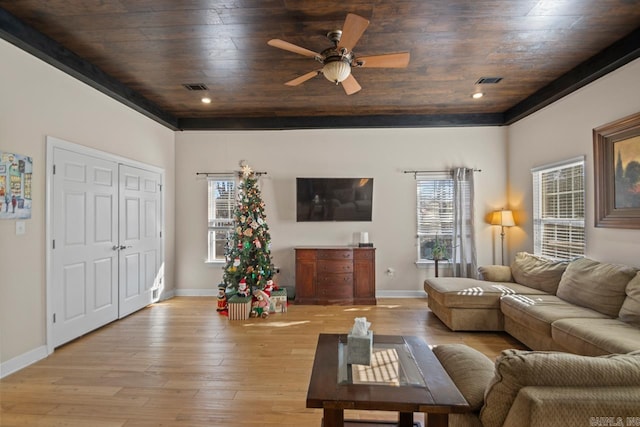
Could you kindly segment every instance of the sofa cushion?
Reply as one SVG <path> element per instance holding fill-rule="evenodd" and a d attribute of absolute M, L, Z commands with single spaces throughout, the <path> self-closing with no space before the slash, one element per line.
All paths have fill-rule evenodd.
<path fill-rule="evenodd" d="M 442 307 L 473 308 L 499 308 L 499 298 L 504 295 L 520 293 L 523 294 L 544 294 L 544 292 L 514 283 L 506 283 L 490 282 L 468 278 L 458 278 L 446 277 L 444 278 L 429 278 L 424 281 L 424 288 L 430 298 L 435 299 Z"/>
<path fill-rule="evenodd" d="M 529 386 L 521 389 L 505 421 L 505 426 L 533 426 L 556 427 L 581 426 L 585 427 L 596 426 L 630 426 L 637 425 L 638 415 L 638 402 L 640 402 L 640 386 L 600 387 L 563 387 Z M 603 414 L 612 414 L 607 417 Z"/>
<path fill-rule="evenodd" d="M 481 411 L 480 416 L 483 426 L 502 426 L 520 390 L 527 386 L 589 387 L 626 386 L 637 386 L 640 382 L 640 355 L 613 355 L 597 357 L 580 356 L 566 353 L 505 350 L 496 360 L 494 377 L 485 394 L 485 403 Z"/>
<path fill-rule="evenodd" d="M 479 275 L 481 280 L 496 282 L 514 282 L 510 267 L 501 265 L 487 265 L 485 266 L 480 266 L 478 269 Z"/>
<path fill-rule="evenodd" d="M 571 262 L 563 275 L 556 294 L 561 298 L 578 305 L 596 310 L 611 317 L 617 317 L 626 296 L 625 291 L 626 286 L 635 275 L 637 270 L 628 266 L 604 263 L 585 258 L 581 258 Z"/>
<path fill-rule="evenodd" d="M 640 272 L 638 272 L 634 278 L 627 284 L 626 291 L 626 296 L 619 313 L 620 320 L 640 328 Z"/>
<path fill-rule="evenodd" d="M 501 298 L 501 310 L 505 316 L 510 318 L 516 322 L 524 325 L 538 333 L 551 337 L 551 325 L 554 321 L 565 318 L 589 318 L 608 319 L 605 315 L 596 311 L 586 308 L 574 305 L 565 301 L 554 295 L 509 295 Z"/>
<path fill-rule="evenodd" d="M 484 402 L 484 393 L 494 374 L 494 363 L 482 353 L 464 344 L 445 344 L 434 347 L 433 351 L 436 356 L 470 406 L 473 411 L 479 410 L 482 406 Z"/>
<path fill-rule="evenodd" d="M 555 261 L 524 252 L 518 252 L 511 266 L 511 272 L 516 282 L 522 285 L 541 290 L 551 294 L 555 294 L 563 274 L 568 264 L 566 261 Z"/>
<path fill-rule="evenodd" d="M 616 319 L 567 319 L 558 320 L 552 324 L 552 336 L 555 341 L 568 350 L 575 353 L 594 356 L 615 353 L 627 353 L 633 351 L 640 350 L 640 329 Z"/>

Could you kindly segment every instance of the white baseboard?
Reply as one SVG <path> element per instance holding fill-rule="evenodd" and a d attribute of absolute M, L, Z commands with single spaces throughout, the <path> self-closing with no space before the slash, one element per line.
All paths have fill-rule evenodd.
<path fill-rule="evenodd" d="M 422 290 L 380 290 L 376 291 L 376 298 L 426 298 L 427 296 L 426 292 Z"/>
<path fill-rule="evenodd" d="M 376 298 L 426 298 L 427 295 L 425 291 L 421 290 L 380 290 L 376 292 Z M 177 289 L 173 291 L 174 295 L 171 296 L 217 296 L 217 290 L 211 289 Z M 167 299 L 169 298 L 162 298 Z"/>
<path fill-rule="evenodd" d="M 1 364 L 0 365 L 0 379 L 1 379 L 26 367 L 48 356 L 47 347 L 43 345 L 35 349 L 21 355 L 13 358 Z"/>
<path fill-rule="evenodd" d="M 162 292 L 158 300 L 158 302 L 170 299 L 174 297 L 175 295 L 175 291 L 173 290 L 169 291 Z"/>
<path fill-rule="evenodd" d="M 217 296 L 217 288 L 215 289 L 174 289 L 174 295 L 177 296 Z"/>

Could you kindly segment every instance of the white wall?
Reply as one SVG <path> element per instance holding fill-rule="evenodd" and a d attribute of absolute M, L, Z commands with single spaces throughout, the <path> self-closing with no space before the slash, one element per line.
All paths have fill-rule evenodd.
<path fill-rule="evenodd" d="M 586 155 L 586 255 L 591 258 L 604 261 L 622 263 L 640 267 L 640 260 L 637 255 L 640 248 L 640 230 L 628 230 L 594 227 L 594 187 L 593 142 L 592 129 L 640 111 L 640 58 L 569 95 L 557 102 L 510 126 L 508 135 L 509 145 L 508 162 L 509 200 L 519 226 L 508 230 L 512 252 L 523 250 L 533 251 L 532 220 L 532 189 L 531 168 L 582 155 Z"/>
<path fill-rule="evenodd" d="M 166 172 L 165 208 L 166 212 L 166 272 L 167 286 L 172 287 L 174 267 L 174 132 L 162 126 L 4 41 L 0 39 L 0 151 L 13 152 L 32 157 L 34 168 L 32 190 L 34 196 L 31 219 L 26 220 L 26 234 L 17 236 L 15 232 L 15 220 L 0 220 L 0 364 L 30 353 L 45 345 L 45 169 L 45 137 L 48 135 L 163 168 Z"/>
<path fill-rule="evenodd" d="M 237 170 L 239 161 L 244 158 L 255 170 L 268 172 L 261 183 L 272 240 L 273 262 L 282 269 L 277 281 L 282 285 L 294 285 L 294 247 L 306 245 L 352 245 L 354 232 L 366 231 L 377 249 L 376 264 L 376 287 L 378 292 L 421 291 L 423 279 L 434 271 L 419 270 L 414 264 L 417 254 L 415 237 L 416 192 L 413 174 L 403 174 L 404 170 L 442 170 L 457 166 L 480 168 L 482 172 L 476 174 L 476 209 L 479 264 L 499 261 L 499 238 L 496 228 L 485 224 L 485 214 L 506 204 L 506 129 L 497 127 L 474 128 L 343 130 L 320 130 L 220 132 L 183 132 L 176 135 L 176 281 L 178 294 L 213 293 L 222 276 L 222 265 L 205 264 L 207 227 L 206 178 L 196 177 L 196 172 L 221 172 Z M 298 223 L 295 217 L 295 177 L 374 177 L 373 222 L 342 222 Z M 384 273 L 389 266 L 397 271 L 393 278 Z"/>

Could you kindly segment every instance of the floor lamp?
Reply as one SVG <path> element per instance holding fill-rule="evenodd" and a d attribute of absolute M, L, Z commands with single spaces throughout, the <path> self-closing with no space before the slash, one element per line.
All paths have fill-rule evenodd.
<path fill-rule="evenodd" d="M 497 211 L 493 212 L 491 221 L 491 225 L 497 225 L 501 226 L 501 249 L 502 265 L 504 265 L 504 247 L 505 227 L 510 227 L 515 225 L 512 212 L 511 210 L 505 210 L 504 209 Z"/>

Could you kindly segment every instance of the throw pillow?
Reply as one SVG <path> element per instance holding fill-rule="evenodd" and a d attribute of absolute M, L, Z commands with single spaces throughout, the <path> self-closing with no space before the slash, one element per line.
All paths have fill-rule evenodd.
<path fill-rule="evenodd" d="M 484 405 L 480 413 L 480 419 L 483 426 L 502 426 L 520 390 L 526 386 L 560 387 L 582 387 L 637 386 L 640 382 L 640 355 L 620 354 L 596 357 L 584 356 L 558 352 L 544 352 L 512 350 L 504 350 L 496 361 L 494 377 L 486 392 Z"/>
<path fill-rule="evenodd" d="M 528 253 L 524 252 L 518 252 L 511 266 L 511 271 L 516 283 L 546 292 L 550 294 L 555 294 L 563 274 L 569 262 L 564 261 L 555 261 Z"/>
<path fill-rule="evenodd" d="M 493 377 L 494 373 L 494 362 L 478 351 L 464 344 L 444 344 L 433 347 L 433 352 L 436 356 L 470 406 L 473 411 L 479 410 L 483 406 L 485 389 Z"/>
<path fill-rule="evenodd" d="M 619 317 L 622 321 L 638 327 L 640 327 L 640 272 L 638 272 L 634 278 L 627 284 L 626 291 L 626 298 L 623 303 L 619 313 Z"/>
<path fill-rule="evenodd" d="M 479 266 L 478 271 L 482 280 L 496 282 L 513 282 L 513 278 L 511 273 L 511 269 L 509 266 L 495 265 L 489 265 L 485 266 Z"/>
<path fill-rule="evenodd" d="M 585 258 L 581 258 L 571 262 L 562 277 L 557 292 L 557 296 L 566 301 L 577 305 L 595 310 L 611 317 L 617 317 L 626 296 L 625 291 L 626 286 L 635 275 L 637 270 L 628 266 L 604 263 Z"/>

